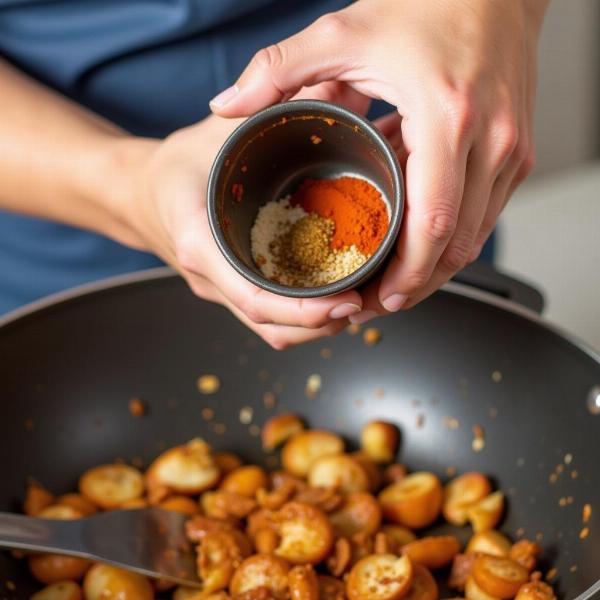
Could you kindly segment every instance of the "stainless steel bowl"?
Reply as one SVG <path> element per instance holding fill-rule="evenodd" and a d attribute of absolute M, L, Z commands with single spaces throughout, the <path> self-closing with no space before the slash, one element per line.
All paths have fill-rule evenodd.
<path fill-rule="evenodd" d="M 402 174 L 395 153 L 381 133 L 363 117 L 341 106 L 314 100 L 299 100 L 279 104 L 261 111 L 241 124 L 228 138 L 216 157 L 208 180 L 208 217 L 214 237 L 220 249 L 233 268 L 254 284 L 273 293 L 293 297 L 315 297 L 332 295 L 365 283 L 379 269 L 394 245 L 400 228 L 404 203 L 404 192 Z M 305 178 L 335 178 L 343 175 L 353 175 L 368 180 L 380 190 L 388 206 L 390 219 L 388 231 L 376 252 L 359 268 L 347 277 L 326 285 L 315 287 L 294 287 L 283 285 L 265 278 L 252 258 L 250 233 L 259 208 L 266 203 L 293 193 Z"/>

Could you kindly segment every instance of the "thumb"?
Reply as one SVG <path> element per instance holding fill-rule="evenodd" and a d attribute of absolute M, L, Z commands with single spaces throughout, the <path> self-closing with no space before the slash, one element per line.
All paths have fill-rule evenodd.
<path fill-rule="evenodd" d="M 235 84 L 217 95 L 210 103 L 211 110 L 220 116 L 227 117 L 237 117 L 248 116 L 263 108 L 289 98 L 298 92 L 302 87 L 315 85 L 325 81 L 341 79 L 347 65 L 350 64 L 347 39 L 345 45 L 338 42 L 343 35 L 344 23 L 338 13 L 332 13 L 320 18 L 304 30 L 281 42 L 262 49 L 256 53 Z"/>

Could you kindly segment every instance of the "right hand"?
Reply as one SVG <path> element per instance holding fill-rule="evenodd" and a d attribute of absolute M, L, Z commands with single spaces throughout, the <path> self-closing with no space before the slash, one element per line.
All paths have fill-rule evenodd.
<path fill-rule="evenodd" d="M 348 291 L 334 296 L 310 299 L 296 299 L 279 296 L 258 288 L 238 274 L 227 262 L 216 245 L 209 227 L 204 196 L 210 167 L 219 148 L 240 121 L 211 116 L 198 124 L 178 131 L 161 142 L 148 142 L 146 156 L 133 178 L 132 201 L 125 204 L 127 229 L 119 240 L 137 248 L 155 253 L 182 274 L 195 294 L 205 299 L 222 304 L 273 347 L 277 349 L 338 333 L 348 324 L 348 316 L 362 310 L 361 295 L 355 291 Z M 339 86 L 321 86 L 306 94 L 312 97 L 326 98 L 335 95 L 338 102 L 346 92 Z M 359 109 L 366 106 L 364 100 L 352 91 L 345 103 Z"/>

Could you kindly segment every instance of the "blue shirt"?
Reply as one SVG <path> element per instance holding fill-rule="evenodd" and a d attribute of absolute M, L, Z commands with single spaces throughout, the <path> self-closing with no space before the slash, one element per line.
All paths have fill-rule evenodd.
<path fill-rule="evenodd" d="M 219 91 L 231 85 L 253 54 L 262 47 L 291 35 L 326 12 L 337 10 L 348 4 L 350 0 L 0 0 L 0 53 L 23 71 L 135 134 L 162 137 L 179 128 L 196 122 L 208 114 L 208 101 Z M 111 275 L 156 266 L 161 262 L 154 256 L 132 250 L 96 234 L 55 223 L 0 211 L 0 313 L 55 291 Z"/>

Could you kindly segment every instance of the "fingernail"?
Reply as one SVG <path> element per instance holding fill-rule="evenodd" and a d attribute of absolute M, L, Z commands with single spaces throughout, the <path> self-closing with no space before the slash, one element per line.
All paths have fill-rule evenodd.
<path fill-rule="evenodd" d="M 329 318 L 334 319 L 339 319 L 348 317 L 357 313 L 361 311 L 361 307 L 358 305 L 350 303 L 345 303 L 335 307 L 331 310 L 329 314 Z"/>
<path fill-rule="evenodd" d="M 213 98 L 208 104 L 221 108 L 225 106 L 239 91 L 238 85 L 233 85 L 223 91 Z"/>
<path fill-rule="evenodd" d="M 369 310 L 365 310 L 358 313 L 349 316 L 349 321 L 353 324 L 362 324 L 380 315 L 374 311 Z"/>
<path fill-rule="evenodd" d="M 395 293 L 391 295 L 381 302 L 383 306 L 388 312 L 395 312 L 399 310 L 407 300 L 407 295 Z"/>

